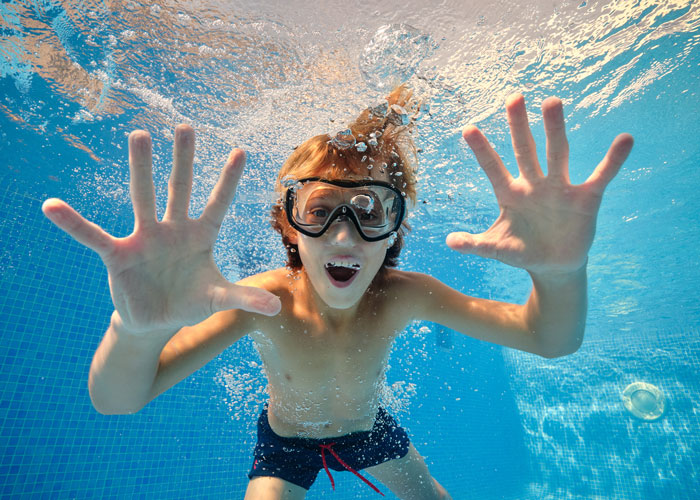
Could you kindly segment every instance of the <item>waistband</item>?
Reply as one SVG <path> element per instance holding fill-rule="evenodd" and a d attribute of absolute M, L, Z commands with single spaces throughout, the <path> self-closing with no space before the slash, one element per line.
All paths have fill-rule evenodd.
<path fill-rule="evenodd" d="M 351 443 L 353 441 L 367 438 L 381 421 L 385 421 L 389 415 L 383 407 L 379 406 L 372 429 L 365 431 L 356 431 L 338 436 L 321 438 L 314 438 L 298 436 L 291 437 L 281 436 L 273 431 L 269 423 L 268 416 L 268 409 L 269 403 L 265 403 L 260 416 L 260 422 L 266 430 L 272 433 L 279 439 L 306 446 L 318 446 L 333 443 L 339 446 Z"/>

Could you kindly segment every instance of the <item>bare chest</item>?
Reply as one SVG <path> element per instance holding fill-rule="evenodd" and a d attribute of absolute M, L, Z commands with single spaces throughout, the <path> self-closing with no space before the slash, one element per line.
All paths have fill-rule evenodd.
<path fill-rule="evenodd" d="M 325 391 L 329 391 L 336 387 L 344 388 L 348 393 L 361 389 L 367 384 L 371 385 L 381 374 L 395 335 L 393 330 L 387 331 L 381 328 L 389 326 L 380 324 L 372 326 L 359 324 L 347 331 L 318 330 L 308 325 L 301 324 L 292 329 L 289 325 L 281 329 L 278 335 L 258 341 L 259 351 L 265 364 L 271 383 L 283 383 L 291 388 L 320 395 Z"/>
<path fill-rule="evenodd" d="M 297 320 L 289 321 L 280 326 L 279 332 L 260 336 L 255 339 L 266 370 L 271 411 L 277 421 L 277 430 L 288 435 L 304 434 L 317 436 L 338 434 L 371 428 L 379 401 L 380 390 L 383 383 L 387 359 L 394 340 L 403 327 L 394 320 L 369 320 L 360 317 L 352 326 L 343 329 L 319 328 L 318 324 Z"/>

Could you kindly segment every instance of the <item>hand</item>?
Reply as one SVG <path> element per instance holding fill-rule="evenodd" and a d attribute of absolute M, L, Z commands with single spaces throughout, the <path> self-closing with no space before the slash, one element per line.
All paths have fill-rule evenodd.
<path fill-rule="evenodd" d="M 568 273 L 581 269 L 586 263 L 588 253 L 594 238 L 597 215 L 604 190 L 617 173 L 632 148 L 633 138 L 628 134 L 621 134 L 614 140 L 605 157 L 586 181 L 578 186 L 569 182 L 568 167 L 569 153 L 561 100 L 553 97 L 546 99 L 542 105 L 543 117 L 546 136 L 547 176 L 544 175 L 538 161 L 534 142 L 528 123 L 523 95 L 516 94 L 507 99 L 506 106 L 512 141 L 520 175 L 513 178 L 485 137 L 475 126 L 467 126 L 462 135 L 473 151 L 493 186 L 500 209 L 500 216 L 487 231 L 477 235 L 461 232 L 448 235 L 446 242 L 449 247 L 458 251 L 497 259 L 507 264 L 525 269 L 533 273 Z"/>
<path fill-rule="evenodd" d="M 214 261 L 212 249 L 226 212 L 234 197 L 236 186 L 245 163 L 245 154 L 236 148 L 232 151 L 199 219 L 194 220 L 187 217 L 192 185 L 195 133 L 188 125 L 179 125 L 175 130 L 174 163 L 169 182 L 169 195 L 166 212 L 161 222 L 156 219 L 155 194 L 152 176 L 151 138 L 146 131 L 133 131 L 129 137 L 130 193 L 134 208 L 135 226 L 132 234 L 124 238 L 115 238 L 96 225 L 86 220 L 62 200 L 47 199 L 41 209 L 49 219 L 79 242 L 97 252 L 107 267 L 112 298 L 123 329 L 136 335 L 158 330 L 177 330 L 184 326 L 196 324 L 218 311 L 237 308 L 272 316 L 281 310 L 279 299 L 265 290 L 233 284 L 224 279 Z"/>

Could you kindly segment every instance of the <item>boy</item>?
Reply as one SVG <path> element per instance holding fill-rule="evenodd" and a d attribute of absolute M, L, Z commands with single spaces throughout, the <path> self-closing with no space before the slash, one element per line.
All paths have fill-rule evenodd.
<path fill-rule="evenodd" d="M 347 132 L 314 137 L 298 147 L 282 167 L 276 188 L 283 197 L 273 210 L 273 224 L 288 248 L 288 266 L 228 284 L 213 261 L 212 249 L 244 164 L 244 153 L 234 148 L 199 220 L 188 219 L 195 135 L 189 126 L 177 126 L 167 208 L 162 221 L 156 219 L 149 135 L 139 130 L 129 136 L 130 190 L 135 212 L 135 231 L 127 238 L 115 239 L 57 199 L 46 200 L 42 208 L 47 217 L 81 243 L 97 251 L 108 268 L 110 288 L 115 307 L 110 326 L 94 356 L 89 379 L 90 396 L 97 411 L 107 414 L 136 412 L 165 390 L 191 374 L 248 333 L 258 345 L 268 379 L 269 401 L 258 419 L 258 441 L 245 499 L 302 499 L 322 468 L 334 482 L 329 469 L 350 471 L 383 495 L 359 470 L 363 470 L 403 499 L 449 498 L 397 422 L 378 403 L 378 386 L 393 341 L 412 320 L 429 320 L 478 338 L 550 358 L 575 352 L 582 343 L 586 313 L 586 264 L 603 190 L 618 171 L 632 147 L 631 135 L 618 135 L 604 159 L 585 183 L 574 187 L 568 180 L 568 152 L 561 102 L 551 97 L 542 104 L 547 141 L 547 176 L 539 167 L 522 95 L 510 96 L 506 106 L 520 176 L 513 179 L 479 130 L 470 125 L 462 133 L 492 183 L 502 213 L 484 234 L 451 233 L 446 239 L 450 249 L 494 258 L 529 271 L 534 288 L 525 306 L 468 297 L 426 275 L 393 269 L 404 240 L 406 201 L 415 202 L 415 157 L 409 112 L 416 109 L 409 91 L 399 86 L 387 99 L 387 106 L 366 109 Z"/>

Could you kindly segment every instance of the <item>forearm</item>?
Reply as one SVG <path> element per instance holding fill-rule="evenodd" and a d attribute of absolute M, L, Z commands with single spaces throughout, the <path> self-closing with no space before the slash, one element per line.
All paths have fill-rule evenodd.
<path fill-rule="evenodd" d="M 113 314 L 111 323 L 93 358 L 90 370 L 88 386 L 91 399 L 96 410 L 105 414 L 121 414 L 137 412 L 150 401 L 153 384 L 158 371 L 160 355 L 165 345 L 175 332 L 153 332 L 147 335 L 131 335 L 122 329 L 117 314 Z"/>
<path fill-rule="evenodd" d="M 525 308 L 526 320 L 529 330 L 535 336 L 540 347 L 541 354 L 546 357 L 556 357 L 573 353 L 579 348 L 583 340 L 587 311 L 587 281 L 586 264 L 580 269 L 572 273 L 562 274 L 538 274 L 530 273 L 533 283 L 533 290 Z"/>

